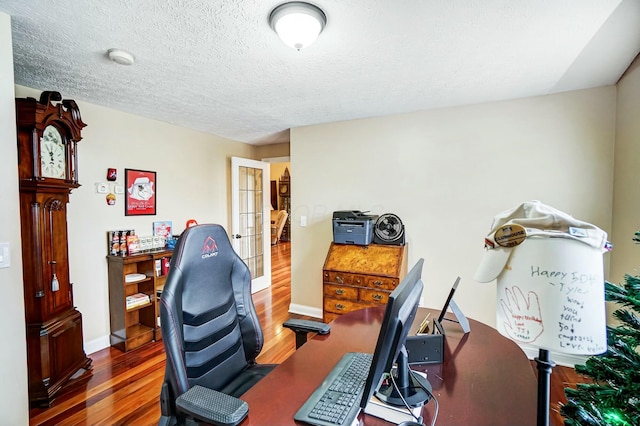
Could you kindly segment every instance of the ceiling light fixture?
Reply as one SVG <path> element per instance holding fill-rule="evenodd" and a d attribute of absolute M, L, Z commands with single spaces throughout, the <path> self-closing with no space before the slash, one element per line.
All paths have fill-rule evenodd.
<path fill-rule="evenodd" d="M 316 6 L 305 2 L 299 2 L 295 1 L 282 4 L 276 7 L 271 13 L 269 19 L 270 26 L 278 35 L 285 44 L 299 50 L 309 46 L 315 41 L 326 25 L 326 16 L 322 10 Z"/>
<path fill-rule="evenodd" d="M 112 48 L 107 51 L 108 56 L 110 60 L 119 64 L 124 65 L 132 65 L 135 61 L 135 60 L 132 54 L 123 50 L 117 49 Z"/>

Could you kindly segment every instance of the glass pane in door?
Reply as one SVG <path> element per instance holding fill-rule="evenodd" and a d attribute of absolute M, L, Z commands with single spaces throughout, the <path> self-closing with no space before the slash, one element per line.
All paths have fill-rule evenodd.
<path fill-rule="evenodd" d="M 240 256 L 250 269 L 251 275 L 254 278 L 264 275 L 263 248 L 263 205 L 262 201 L 263 193 L 263 170 L 241 166 L 239 170 L 239 203 L 240 233 L 241 237 L 240 242 Z"/>

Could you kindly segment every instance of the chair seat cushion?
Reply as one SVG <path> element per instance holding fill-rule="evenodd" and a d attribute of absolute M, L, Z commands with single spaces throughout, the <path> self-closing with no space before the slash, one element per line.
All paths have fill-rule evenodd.
<path fill-rule="evenodd" d="M 235 378 L 229 383 L 221 389 L 219 391 L 223 393 L 237 397 L 239 397 L 276 367 L 276 364 L 254 364 L 244 370 Z"/>

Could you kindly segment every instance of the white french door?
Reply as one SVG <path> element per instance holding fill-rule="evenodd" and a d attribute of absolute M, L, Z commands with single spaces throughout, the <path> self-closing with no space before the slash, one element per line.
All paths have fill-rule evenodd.
<path fill-rule="evenodd" d="M 270 167 L 269 163 L 236 157 L 231 157 L 232 226 L 231 239 L 234 249 L 248 266 L 250 270 L 252 279 L 252 294 L 271 285 L 270 209 L 270 189 L 269 184 L 270 176 Z"/>

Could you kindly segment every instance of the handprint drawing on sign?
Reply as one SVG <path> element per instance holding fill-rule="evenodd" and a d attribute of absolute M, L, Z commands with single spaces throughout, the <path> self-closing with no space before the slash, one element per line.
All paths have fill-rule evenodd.
<path fill-rule="evenodd" d="M 544 332 L 544 325 L 542 321 L 538 295 L 534 291 L 529 291 L 526 298 L 521 290 L 517 285 L 510 288 L 505 288 L 505 298 L 501 298 L 500 300 L 505 319 L 504 324 L 505 331 L 512 340 L 523 342 L 533 342 Z"/>

